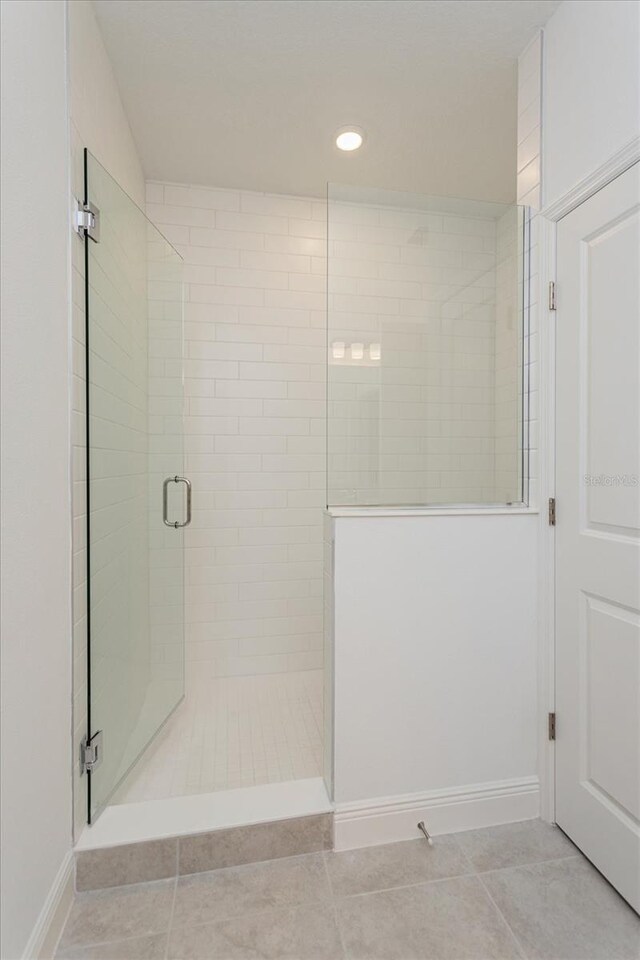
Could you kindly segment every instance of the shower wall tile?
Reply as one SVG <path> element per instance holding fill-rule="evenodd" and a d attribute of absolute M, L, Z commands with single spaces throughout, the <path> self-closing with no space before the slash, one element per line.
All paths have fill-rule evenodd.
<path fill-rule="evenodd" d="M 495 336 L 498 274 L 496 214 L 478 210 L 477 215 L 428 212 L 412 206 L 393 206 L 390 195 L 381 203 L 332 199 L 330 206 L 329 320 L 331 345 L 343 344 L 344 356 L 329 356 L 330 502 L 335 505 L 488 502 L 495 500 Z M 362 358 L 352 356 L 352 345 L 359 344 Z"/>
<path fill-rule="evenodd" d="M 495 435 L 495 478 L 496 500 L 507 501 L 517 498 L 518 482 L 520 470 L 520 434 L 519 415 L 522 386 L 519 377 L 519 358 L 523 346 L 520 325 L 517 321 L 522 294 L 522 278 L 518 276 L 517 263 L 522 254 L 522 245 L 518 243 L 518 212 L 515 207 L 510 209 L 498 220 L 496 228 L 496 261 L 495 371 L 494 375 L 495 393 L 494 421 Z"/>
<path fill-rule="evenodd" d="M 542 77 L 543 33 L 539 32 L 521 54 L 518 60 L 518 104 L 517 136 L 518 144 L 517 182 L 518 202 L 531 207 L 531 214 L 528 235 L 529 278 L 525 288 L 528 307 L 528 339 L 525 344 L 526 352 L 525 376 L 530 395 L 530 417 L 528 441 L 529 469 L 529 500 L 534 506 L 539 502 L 538 473 L 539 414 L 538 409 L 539 368 L 538 363 L 539 297 L 540 281 L 538 265 L 538 213 L 541 202 L 541 165 Z"/>
<path fill-rule="evenodd" d="M 186 637 L 187 677 L 241 675 L 321 668 L 323 660 L 322 611 L 322 512 L 324 505 L 325 302 L 326 202 L 307 199 L 149 182 L 147 213 L 172 241 L 185 260 L 185 437 L 186 469 L 193 483 L 193 523 L 186 533 Z M 159 406 L 157 426 L 169 432 L 174 427 Z M 157 343 L 157 362 L 163 363 L 163 344 Z"/>

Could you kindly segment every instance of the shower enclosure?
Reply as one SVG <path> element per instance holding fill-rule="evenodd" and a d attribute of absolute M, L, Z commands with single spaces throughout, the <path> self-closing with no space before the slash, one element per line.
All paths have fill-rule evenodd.
<path fill-rule="evenodd" d="M 180 256 L 89 152 L 85 150 L 85 275 L 87 444 L 86 479 L 88 629 L 87 734 L 81 761 L 88 777 L 88 820 L 92 823 L 144 749 L 184 696 L 184 528 L 190 521 L 190 483 L 183 475 L 183 366 L 182 265 Z"/>
<path fill-rule="evenodd" d="M 198 309 L 184 348 L 182 257 L 91 155 L 85 151 L 86 481 L 88 621 L 87 732 L 80 763 L 88 784 L 88 820 L 92 824 L 107 804 L 139 804 L 181 798 L 194 810 L 199 793 L 211 810 L 215 791 L 280 787 L 296 797 L 291 781 L 309 785 L 315 802 L 328 805 L 333 781 L 333 678 L 331 517 L 325 517 L 324 584 L 324 652 L 321 648 L 322 511 L 451 510 L 527 504 L 528 496 L 527 216 L 523 207 L 333 185 L 328 190 L 326 287 L 321 256 L 268 254 L 271 272 L 253 272 L 247 282 L 288 286 L 287 265 L 309 270 L 303 282 L 327 295 L 327 326 L 320 311 L 261 306 L 261 289 L 251 289 L 251 309 L 232 312 L 245 298 L 240 269 L 219 273 L 216 243 L 282 249 L 282 235 L 253 236 L 196 228 L 180 249 L 187 258 L 189 303 Z M 255 659 L 274 637 L 282 650 L 313 655 L 308 667 L 283 673 L 286 657 L 275 656 L 261 674 Z M 191 483 L 185 463 L 194 471 L 194 523 L 185 566 L 185 528 L 191 521 Z M 218 336 L 231 363 L 210 367 Z M 214 310 L 220 284 L 233 318 Z M 210 415 L 221 401 L 230 415 L 224 422 Z M 280 232 L 288 214 L 286 206 L 276 224 Z M 323 224 L 310 219 L 315 238 Z M 177 209 L 168 203 L 168 225 Z M 312 397 L 303 412 L 299 398 Z"/>
<path fill-rule="evenodd" d="M 328 192 L 328 253 L 327 502 L 330 507 L 445 507 L 527 503 L 528 404 L 526 314 L 524 307 L 527 242 L 526 209 L 514 205 L 427 196 L 330 184 Z"/>

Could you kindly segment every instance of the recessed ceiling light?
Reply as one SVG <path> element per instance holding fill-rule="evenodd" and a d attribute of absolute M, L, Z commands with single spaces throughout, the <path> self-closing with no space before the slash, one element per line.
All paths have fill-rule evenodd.
<path fill-rule="evenodd" d="M 364 133 L 359 127 L 349 126 L 341 129 L 338 133 L 336 139 L 336 145 L 341 151 L 350 152 L 356 150 L 362 145 L 364 137 Z"/>

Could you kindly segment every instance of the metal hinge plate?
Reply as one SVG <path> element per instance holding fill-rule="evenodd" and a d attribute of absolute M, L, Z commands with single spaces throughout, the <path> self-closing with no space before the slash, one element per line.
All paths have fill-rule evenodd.
<path fill-rule="evenodd" d="M 556 499 L 553 497 L 548 499 L 548 522 L 550 526 L 556 526 Z"/>
<path fill-rule="evenodd" d="M 556 741 L 556 716 L 555 712 L 550 712 L 548 715 L 548 737 L 549 741 Z"/>
<path fill-rule="evenodd" d="M 103 755 L 103 731 L 98 731 L 93 737 L 84 739 L 80 746 L 80 763 L 81 773 L 92 772 L 99 766 L 102 761 Z"/>
<path fill-rule="evenodd" d="M 97 243 L 100 241 L 100 210 L 93 204 L 89 203 L 85 204 L 76 199 L 76 207 L 74 219 L 74 227 L 81 237 L 87 237 Z"/>
<path fill-rule="evenodd" d="M 548 290 L 548 307 L 549 311 L 556 311 L 556 287 L 555 282 L 551 281 L 550 280 Z"/>

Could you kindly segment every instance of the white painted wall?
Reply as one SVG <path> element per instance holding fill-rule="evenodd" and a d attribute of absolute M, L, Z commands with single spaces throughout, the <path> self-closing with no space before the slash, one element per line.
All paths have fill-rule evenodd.
<path fill-rule="evenodd" d="M 68 0 L 69 86 L 69 110 L 72 126 L 83 141 L 82 145 L 87 147 L 138 206 L 144 207 L 144 179 L 134 140 L 121 100 L 113 69 L 100 32 L 91 0 Z"/>
<path fill-rule="evenodd" d="M 335 518 L 335 566 L 334 589 L 335 645 L 335 798 L 338 805 L 382 798 L 536 777 L 536 515 L 516 515 Z"/>
<path fill-rule="evenodd" d="M 635 0 L 564 0 L 544 29 L 543 106 L 542 156 L 543 160 L 543 203 L 548 204 L 556 200 L 610 157 L 640 134 L 640 4 Z"/>
<path fill-rule="evenodd" d="M 65 47 L 65 5 L 63 0 L 6 0 L 2 4 L 2 605 L 2 958 L 20 958 L 71 845 L 71 525 L 69 439 L 70 380 L 69 371 L 69 267 L 68 144 Z"/>
<path fill-rule="evenodd" d="M 543 36 L 540 30 L 518 58 L 517 131 L 517 203 L 537 209 L 540 205 L 541 127 L 541 72 Z"/>
<path fill-rule="evenodd" d="M 144 206 L 145 186 L 141 167 L 110 62 L 104 46 L 90 0 L 68 0 L 68 56 L 71 177 L 71 196 L 83 196 L 83 148 L 87 147 L 97 159 L 139 206 Z M 86 709 L 87 645 L 86 622 L 85 409 L 85 371 L 84 246 L 79 236 L 73 235 L 71 240 L 72 268 L 72 352 L 73 374 L 72 429 L 73 506 L 73 642 L 74 672 L 73 742 L 74 756 L 78 755 L 79 743 L 86 734 Z M 86 822 L 86 780 L 80 777 L 78 763 L 73 764 L 74 793 L 74 832 L 77 837 Z"/>

